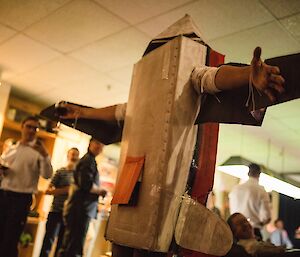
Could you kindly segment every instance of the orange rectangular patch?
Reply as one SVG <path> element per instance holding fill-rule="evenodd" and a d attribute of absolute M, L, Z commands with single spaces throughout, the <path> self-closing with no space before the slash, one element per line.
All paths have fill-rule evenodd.
<path fill-rule="evenodd" d="M 127 157 L 123 168 L 119 178 L 111 204 L 128 204 L 132 195 L 133 192 L 136 184 L 141 174 L 141 171 L 144 164 L 145 159 L 144 155 L 143 157 Z"/>

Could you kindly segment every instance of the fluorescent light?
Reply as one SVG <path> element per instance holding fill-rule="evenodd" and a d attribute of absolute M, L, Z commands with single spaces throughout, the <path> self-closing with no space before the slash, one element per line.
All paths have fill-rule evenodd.
<path fill-rule="evenodd" d="M 262 173 L 260 176 L 260 184 L 263 185 L 267 190 L 268 188 L 272 190 L 288 196 L 292 197 L 296 199 L 300 199 L 300 188 L 278 179 L 270 176 L 266 174 Z"/>
<path fill-rule="evenodd" d="M 300 188 L 297 187 L 288 183 L 266 174 L 265 173 L 261 173 L 259 181 L 259 184 L 265 187 L 266 191 L 272 191 L 272 190 L 277 192 L 291 197 L 296 199 L 300 199 Z M 225 165 L 221 166 L 218 166 L 218 170 L 222 172 L 244 180 L 248 180 L 248 173 L 249 169 L 248 166 L 242 165 Z"/>
<path fill-rule="evenodd" d="M 222 172 L 230 175 L 241 179 L 243 180 L 247 180 L 248 178 L 248 173 L 249 169 L 248 166 L 242 165 L 226 165 L 222 166 L 218 166 L 218 170 L 222 171 Z"/>

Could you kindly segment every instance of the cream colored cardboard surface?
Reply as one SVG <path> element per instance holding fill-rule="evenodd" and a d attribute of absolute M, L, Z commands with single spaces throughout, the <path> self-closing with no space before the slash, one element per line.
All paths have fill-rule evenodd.
<path fill-rule="evenodd" d="M 181 35 L 185 35 L 194 34 L 198 36 L 199 38 L 203 40 L 202 34 L 199 29 L 193 21 L 190 15 L 186 14 L 185 16 L 173 24 L 164 31 L 155 37 L 153 40 L 158 39 L 169 38 Z"/>
<path fill-rule="evenodd" d="M 175 236 L 176 243 L 184 248 L 212 255 L 223 256 L 227 254 L 231 247 L 233 242 L 232 232 L 231 232 L 230 228 L 224 220 L 201 204 L 188 197 L 185 197 L 182 203 L 178 220 L 176 227 Z"/>
<path fill-rule="evenodd" d="M 180 36 L 151 52 L 140 60 L 135 66 L 126 114 L 122 143 L 120 171 L 127 156 L 146 156 L 145 161 L 138 203 L 135 207 L 113 205 L 107 232 L 107 238 L 116 243 L 132 247 L 164 252 L 168 251 L 175 229 L 181 201 L 181 197 L 184 193 L 190 165 L 195 144 L 197 128 L 194 124 L 200 104 L 200 97 L 191 85 L 190 76 L 193 69 L 196 65 L 205 65 L 206 47 L 187 38 Z"/>

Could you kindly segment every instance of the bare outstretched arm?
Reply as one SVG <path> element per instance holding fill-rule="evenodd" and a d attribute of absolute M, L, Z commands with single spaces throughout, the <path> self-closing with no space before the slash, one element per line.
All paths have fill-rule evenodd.
<path fill-rule="evenodd" d="M 110 120 L 115 120 L 115 114 L 117 106 L 117 105 L 110 106 L 102 108 L 89 108 L 81 107 L 71 104 L 64 104 L 63 106 L 67 108 L 68 111 L 66 115 L 59 117 L 65 119 L 85 118 L 89 119 Z"/>
<path fill-rule="evenodd" d="M 249 83 L 250 78 L 254 87 L 259 91 L 267 95 L 267 96 L 271 101 L 275 101 L 274 90 L 280 93 L 284 92 L 284 79 L 281 75 L 278 67 L 265 64 L 261 59 L 261 48 L 257 47 L 254 51 L 253 58 L 250 66 L 242 67 L 237 67 L 225 65 L 220 67 L 215 78 L 215 84 L 218 90 L 228 90 L 244 86 Z M 105 120 L 116 120 L 116 113 L 117 105 L 97 109 L 80 107 L 72 104 L 67 104 L 63 105 L 69 110 L 66 115 L 60 117 L 60 118 L 67 119 L 83 118 Z"/>
<path fill-rule="evenodd" d="M 280 93 L 284 92 L 284 78 L 280 75 L 280 71 L 278 67 L 265 64 L 260 58 L 261 54 L 261 48 L 257 47 L 254 51 L 253 58 L 251 64 L 251 66 L 241 67 L 228 66 L 228 65 L 221 66 L 216 76 L 215 81 L 216 87 L 221 90 L 228 90 L 240 87 L 245 85 L 249 83 L 249 78 L 251 78 L 253 86 L 259 91 L 267 95 L 267 97 L 272 101 L 276 100 L 273 92 L 274 90 Z"/>

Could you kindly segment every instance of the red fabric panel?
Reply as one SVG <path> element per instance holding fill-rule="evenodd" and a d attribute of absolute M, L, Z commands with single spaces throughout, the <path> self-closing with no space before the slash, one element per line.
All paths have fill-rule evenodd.
<path fill-rule="evenodd" d="M 224 64 L 225 56 L 225 55 L 219 53 L 211 49 L 210 48 L 209 63 L 208 65 L 212 67 L 216 67 L 222 64 Z"/>
<path fill-rule="evenodd" d="M 216 161 L 217 147 L 218 140 L 219 124 L 215 123 L 208 123 L 203 125 L 199 128 L 199 132 L 201 133 L 198 137 L 200 141 L 199 150 L 200 152 L 198 162 L 198 171 L 197 171 L 192 191 L 192 197 L 201 203 L 205 205 L 207 198 L 208 194 L 212 189 L 214 181 L 215 165 Z"/>
<path fill-rule="evenodd" d="M 201 204 L 206 204 L 207 197 L 213 186 L 216 160 L 217 150 L 219 123 L 207 123 L 200 126 L 198 134 L 199 146 L 198 173 L 197 171 L 192 191 L 192 197 L 198 200 Z M 220 54 L 213 50 L 210 50 L 209 61 L 209 66 L 215 67 L 219 65 L 224 63 L 224 55 Z M 213 257 L 215 256 L 202 253 L 184 249 L 182 249 L 182 253 L 184 257 Z M 202 231 L 203 235 L 205 235 L 205 231 Z"/>
<path fill-rule="evenodd" d="M 219 128 L 219 124 L 215 123 L 207 123 L 199 126 L 199 132 L 202 134 L 198 134 L 199 146 L 198 173 L 197 172 L 192 191 L 192 197 L 193 197 L 203 204 L 206 204 L 207 196 L 211 190 L 213 186 L 214 180 L 215 167 L 217 151 L 218 136 Z M 216 52 L 210 48 L 209 53 L 209 66 L 215 67 L 219 65 L 224 63 L 225 56 Z"/>

